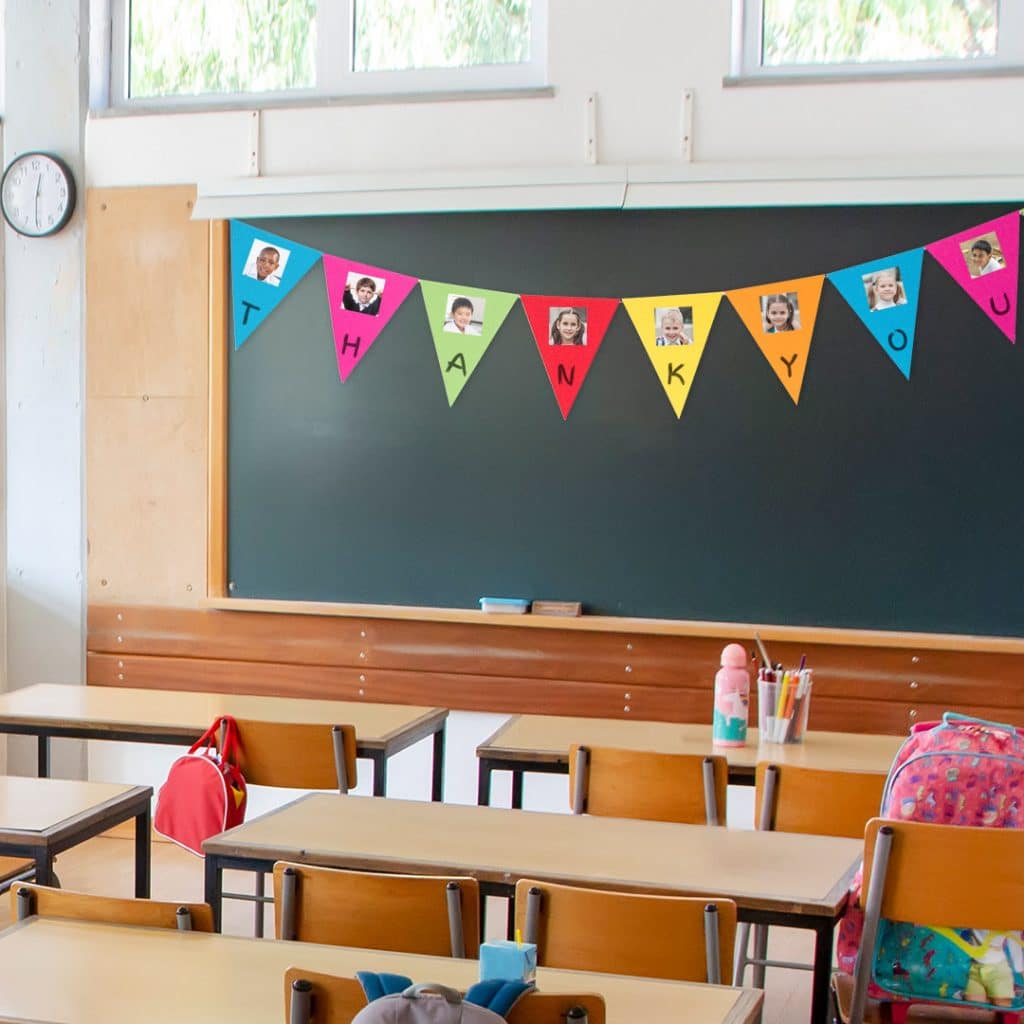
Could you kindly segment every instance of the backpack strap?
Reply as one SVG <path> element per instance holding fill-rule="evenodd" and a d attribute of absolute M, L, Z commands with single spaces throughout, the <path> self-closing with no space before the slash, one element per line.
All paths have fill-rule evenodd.
<path fill-rule="evenodd" d="M 490 979 L 475 983 L 466 991 L 465 1002 L 486 1008 L 503 1017 L 507 1016 L 512 1007 L 525 993 L 534 989 L 534 984 L 516 980 Z"/>
<path fill-rule="evenodd" d="M 356 971 L 356 977 L 362 987 L 368 1003 L 371 1003 L 377 999 L 402 992 L 412 985 L 412 979 L 401 975 L 383 972 Z"/>

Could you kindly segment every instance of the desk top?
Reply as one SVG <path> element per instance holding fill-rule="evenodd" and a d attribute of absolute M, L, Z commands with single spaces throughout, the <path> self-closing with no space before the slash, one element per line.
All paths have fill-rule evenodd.
<path fill-rule="evenodd" d="M 331 866 L 399 872 L 467 875 L 508 886 L 520 878 L 644 891 L 729 896 L 742 906 L 803 915 L 838 915 L 845 903 L 847 887 L 860 859 L 862 840 L 621 819 L 313 793 L 204 842 L 206 852 L 225 856 L 293 860 Z"/>
<path fill-rule="evenodd" d="M 20 833 L 27 832 L 40 833 L 73 819 L 138 796 L 149 796 L 153 793 L 150 787 L 43 778 L 0 776 L 0 840 L 14 832 Z"/>
<path fill-rule="evenodd" d="M 258 940 L 204 933 L 119 926 L 53 919 L 31 918 L 0 933 L 0 1015 L 82 1024 L 137 1024 L 178 1024 L 182 1021 L 235 1020 L 253 1024 L 277 1024 L 284 1019 L 284 974 L 287 967 L 295 965 L 319 972 L 351 977 L 359 969 L 401 973 L 420 981 L 436 981 L 465 989 L 478 978 L 479 962 L 292 942 Z M 635 1021 L 695 1020 L 712 1024 L 752 1024 L 757 1020 L 763 995 L 752 990 L 546 969 L 538 969 L 538 988 L 550 992 L 600 992 L 606 1000 L 608 1024 L 631 1024 Z"/>
<path fill-rule="evenodd" d="M 94 734 L 124 730 L 154 736 L 201 735 L 218 715 L 229 714 L 239 718 L 303 723 L 353 724 L 360 751 L 385 747 L 399 736 L 408 739 L 410 732 L 428 735 L 448 714 L 444 708 L 184 691 L 173 691 L 82 685 L 39 684 L 0 694 L 0 732 L 5 725 L 31 726 L 41 730 L 85 726 Z"/>
<path fill-rule="evenodd" d="M 761 743 L 757 728 L 748 731 L 748 744 L 743 747 L 715 747 L 711 741 L 711 726 L 699 724 L 531 715 L 514 717 L 477 748 L 477 756 L 544 764 L 567 764 L 569 747 L 575 743 L 668 753 L 719 754 L 726 756 L 730 767 L 750 768 L 751 773 L 759 760 L 837 771 L 887 771 L 905 737 L 819 731 L 809 731 L 801 744 Z"/>

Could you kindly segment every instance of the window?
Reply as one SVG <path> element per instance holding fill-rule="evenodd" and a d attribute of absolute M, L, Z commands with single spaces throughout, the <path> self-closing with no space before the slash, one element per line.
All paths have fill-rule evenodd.
<path fill-rule="evenodd" d="M 111 104 L 207 103 L 240 100 L 479 90 L 546 85 L 546 0 L 215 0 L 112 0 L 111 13 Z"/>
<path fill-rule="evenodd" d="M 736 23 L 733 70 L 735 76 L 878 75 L 921 72 L 957 73 L 975 70 L 1021 69 L 1024 64 L 1024 3 L 1015 0 L 767 0 L 733 0 Z"/>

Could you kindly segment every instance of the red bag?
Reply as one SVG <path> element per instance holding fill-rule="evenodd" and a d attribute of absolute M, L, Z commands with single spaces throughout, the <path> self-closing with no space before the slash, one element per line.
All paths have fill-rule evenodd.
<path fill-rule="evenodd" d="M 159 791 L 153 825 L 156 832 L 201 857 L 203 840 L 244 822 L 246 803 L 246 783 L 237 765 L 238 734 L 236 721 L 230 716 L 221 716 L 209 728 L 192 746 L 187 754 L 180 757 L 172 764 L 165 782 Z M 224 737 L 221 750 L 216 747 L 217 732 L 224 723 Z"/>

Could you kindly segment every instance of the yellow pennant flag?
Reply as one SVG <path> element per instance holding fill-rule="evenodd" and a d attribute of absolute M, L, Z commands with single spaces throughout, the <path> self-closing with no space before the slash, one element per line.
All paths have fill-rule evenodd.
<path fill-rule="evenodd" d="M 628 298 L 622 300 L 675 414 L 680 417 L 694 381 L 722 295 L 721 292 L 650 297 Z"/>
<path fill-rule="evenodd" d="M 728 291 L 726 295 L 795 404 L 799 401 L 823 283 L 824 274 Z"/>

